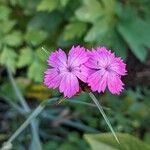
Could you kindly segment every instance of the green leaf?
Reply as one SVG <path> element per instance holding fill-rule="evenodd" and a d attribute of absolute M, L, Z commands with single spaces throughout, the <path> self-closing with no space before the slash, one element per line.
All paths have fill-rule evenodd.
<path fill-rule="evenodd" d="M 28 70 L 27 74 L 30 79 L 32 79 L 37 82 L 42 82 L 44 74 L 44 72 L 46 69 L 46 65 L 38 60 L 38 59 L 34 60 L 33 61 L 33 62 L 30 66 Z"/>
<path fill-rule="evenodd" d="M 22 33 L 18 31 L 13 31 L 13 32 L 7 35 L 6 36 L 4 39 L 5 43 L 6 43 L 10 46 L 15 46 L 16 47 L 22 44 L 23 36 L 22 38 Z"/>
<path fill-rule="evenodd" d="M 27 65 L 31 64 L 31 63 L 33 59 L 33 52 L 31 48 L 27 47 L 25 48 L 23 48 L 19 51 L 21 51 L 19 57 L 19 59 L 17 65 L 19 68 L 22 67 L 26 66 Z"/>
<path fill-rule="evenodd" d="M 127 43 L 136 57 L 142 62 L 144 62 L 146 58 L 147 54 L 147 48 L 149 48 L 150 46 L 150 31 L 149 26 L 150 24 L 145 21 L 144 23 L 144 21 L 137 18 L 129 22 L 123 22 L 118 25 L 118 30 L 121 35 L 123 38 Z"/>
<path fill-rule="evenodd" d="M 15 72 L 16 66 L 16 61 L 17 55 L 13 49 L 6 47 L 5 47 L 2 52 L 0 56 L 0 62 L 1 64 L 6 66 L 7 67 L 13 72 Z"/>
<path fill-rule="evenodd" d="M 113 0 L 100 0 L 102 1 L 94 0 L 85 0 L 82 7 L 78 10 L 77 9 L 76 15 L 79 20 L 92 23 L 93 25 L 86 35 L 84 39 L 85 42 L 92 42 L 101 43 L 98 41 L 102 41 L 102 39 L 108 34 L 109 34 L 110 29 L 114 28 L 115 22 L 115 10 L 116 2 Z"/>
<path fill-rule="evenodd" d="M 37 30 L 41 29 L 45 30 L 49 32 L 49 34 L 55 32 L 55 30 L 56 30 L 58 26 L 61 22 L 63 18 L 62 18 L 60 13 L 59 12 L 55 12 L 49 13 L 42 12 L 38 13 L 32 18 L 28 24 L 28 29 L 32 29 L 30 30 L 34 29 L 34 30 L 36 29 Z M 46 21 L 46 25 L 45 23 Z"/>
<path fill-rule="evenodd" d="M 9 14 L 11 13 L 11 9 L 10 11 L 9 7 L 2 5 L 0 5 L 0 20 L 7 20 L 9 16 Z"/>
<path fill-rule="evenodd" d="M 107 21 L 103 20 L 104 21 L 100 21 L 93 25 L 93 27 L 89 30 L 84 39 L 86 42 L 91 42 L 100 41 L 107 32 L 109 28 L 109 23 L 108 25 Z"/>
<path fill-rule="evenodd" d="M 0 31 L 0 32 L 7 33 L 10 31 L 11 31 L 11 30 L 15 24 L 17 22 L 13 20 L 4 20 L 6 21 L 1 21 L 0 24 L 0 29 L 2 29 L 2 31 Z"/>
<path fill-rule="evenodd" d="M 60 0 L 60 5 L 61 3 L 62 7 L 65 7 L 68 3 L 70 0 Z"/>
<path fill-rule="evenodd" d="M 27 33 L 25 35 L 25 39 L 28 43 L 33 45 L 34 46 L 41 44 L 46 38 L 47 37 L 47 33 L 41 30 L 29 30 L 31 31 L 27 31 Z"/>
<path fill-rule="evenodd" d="M 85 32 L 87 28 L 87 25 L 85 23 L 79 22 L 72 22 L 66 26 L 63 33 L 64 40 L 70 40 L 76 38 L 80 38 Z"/>
<path fill-rule="evenodd" d="M 59 0 L 42 0 L 38 6 L 37 9 L 39 11 L 49 11 L 50 12 L 56 9 L 59 5 Z"/>
<path fill-rule="evenodd" d="M 102 7 L 99 1 L 97 0 L 83 0 L 83 6 L 76 11 L 76 15 L 78 19 L 85 22 L 89 22 L 93 23 L 94 22 L 101 17 L 102 13 L 101 15 L 102 11 Z"/>
<path fill-rule="evenodd" d="M 150 150 L 150 145 L 147 144 L 136 138 L 135 137 L 128 134 L 126 134 L 118 133 L 117 136 L 118 136 L 120 140 L 120 144 L 117 143 L 112 136 L 112 134 L 108 133 L 106 134 L 85 134 L 84 137 L 88 142 L 90 145 L 92 149 L 93 150 L 102 150 L 100 149 L 107 150 Z"/>

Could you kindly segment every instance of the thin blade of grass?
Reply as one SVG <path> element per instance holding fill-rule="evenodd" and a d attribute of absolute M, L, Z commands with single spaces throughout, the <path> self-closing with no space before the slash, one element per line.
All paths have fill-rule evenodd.
<path fill-rule="evenodd" d="M 111 131 L 117 142 L 120 144 L 119 139 L 118 139 L 116 134 L 112 126 L 105 113 L 102 107 L 95 96 L 91 91 L 89 94 L 91 98 L 96 105 L 103 117 Z"/>
<path fill-rule="evenodd" d="M 16 138 L 17 137 L 22 133 L 22 130 L 23 132 L 25 128 L 30 124 L 31 124 L 34 119 L 42 112 L 46 105 L 44 105 L 48 102 L 47 101 L 50 102 L 48 103 L 53 102 L 58 100 L 58 98 L 52 98 L 48 100 L 47 99 L 45 104 L 43 101 L 30 115 L 26 120 L 15 132 L 8 140 L 8 141 L 4 143 L 3 147 L 1 148 L 2 150 L 6 147 L 8 146 L 6 145 L 13 145 L 11 144 L 13 140 L 14 141 Z M 39 139 L 34 139 L 37 140 Z M 35 127 L 34 129 L 36 129 Z"/>
<path fill-rule="evenodd" d="M 17 83 L 16 83 L 12 73 L 8 67 L 7 69 L 8 77 L 16 94 L 16 95 L 18 98 L 23 108 L 26 113 L 30 113 L 31 110 L 22 94 L 18 86 L 17 87 Z M 37 150 L 42 150 L 42 147 L 38 132 L 36 128 L 36 123 L 34 119 L 31 121 L 31 130 L 33 134 L 32 135 L 35 142 L 34 143 L 34 144 L 37 148 Z"/>
<path fill-rule="evenodd" d="M 48 56 L 49 54 L 48 50 L 46 50 L 43 46 L 42 49 Z"/>

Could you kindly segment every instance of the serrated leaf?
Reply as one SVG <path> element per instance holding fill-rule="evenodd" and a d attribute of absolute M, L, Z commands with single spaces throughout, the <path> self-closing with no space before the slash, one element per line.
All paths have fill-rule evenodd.
<path fill-rule="evenodd" d="M 29 78 L 37 82 L 42 82 L 44 74 L 44 72 L 46 69 L 46 65 L 38 60 L 34 60 L 33 62 L 28 69 L 28 70 L 27 74 Z"/>
<path fill-rule="evenodd" d="M 49 11 L 50 12 L 56 9 L 59 5 L 59 0 L 42 0 L 38 6 L 37 9 L 39 11 Z"/>
<path fill-rule="evenodd" d="M 19 68 L 22 67 L 26 66 L 27 65 L 31 64 L 31 63 L 33 59 L 33 52 L 31 48 L 27 47 L 28 48 L 23 48 L 19 51 L 21 51 L 19 57 L 19 59 L 17 65 Z"/>
<path fill-rule="evenodd" d="M 101 150 L 99 149 L 108 150 L 148 150 L 150 149 L 150 145 L 147 144 L 136 138 L 135 137 L 128 134 L 117 133 L 119 134 L 116 135 L 118 136 L 120 140 L 120 144 L 119 144 L 113 139 L 112 134 L 108 133 L 106 134 L 85 134 L 84 137 L 88 142 L 90 145 L 92 149 L 93 150 Z"/>
<path fill-rule="evenodd" d="M 16 66 L 16 60 L 17 56 L 16 52 L 12 49 L 7 47 L 5 47 L 2 52 L 0 56 L 0 62 L 1 64 L 6 66 L 7 67 L 13 72 L 15 72 Z"/>
<path fill-rule="evenodd" d="M 150 46 L 150 38 L 149 36 L 150 32 L 149 27 L 147 23 L 137 18 L 132 21 L 125 23 L 127 22 L 123 22 L 118 25 L 118 30 L 120 34 L 121 34 L 124 39 L 128 44 L 134 54 L 141 62 L 145 61 L 147 54 L 147 48 L 149 48 Z"/>
<path fill-rule="evenodd" d="M 47 37 L 47 33 L 41 30 L 31 30 L 27 31 L 27 32 L 25 36 L 25 40 L 28 41 L 26 42 L 33 45 L 34 46 L 41 44 L 46 38 Z"/>
<path fill-rule="evenodd" d="M 21 32 L 17 31 L 13 31 L 13 32 L 5 36 L 4 40 L 6 44 L 10 45 L 8 46 L 13 46 L 17 47 L 17 46 L 21 45 L 23 39 L 22 34 Z"/>
<path fill-rule="evenodd" d="M 65 40 L 70 40 L 76 38 L 80 38 L 85 32 L 87 28 L 87 25 L 85 23 L 79 22 L 72 22 L 66 26 L 63 33 L 63 36 Z"/>

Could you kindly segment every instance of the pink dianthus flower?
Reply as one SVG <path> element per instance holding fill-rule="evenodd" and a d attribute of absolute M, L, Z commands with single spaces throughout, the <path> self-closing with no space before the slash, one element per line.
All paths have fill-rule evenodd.
<path fill-rule="evenodd" d="M 75 95 L 75 94 L 79 92 L 80 88 L 79 84 L 79 80 L 86 82 L 89 74 L 89 68 L 84 65 L 85 63 L 88 59 L 87 54 L 85 50 L 85 48 L 79 46 L 75 47 L 73 46 L 69 52 L 68 57 L 66 55 L 64 51 L 60 49 L 55 52 L 51 53 L 48 59 L 48 65 L 52 67 L 48 69 L 47 69 L 45 73 L 44 80 L 44 84 L 49 88 L 54 88 L 52 89 L 59 88 L 60 92 L 64 93 L 64 96 L 67 97 L 71 97 Z"/>
<path fill-rule="evenodd" d="M 111 51 L 106 49 L 105 47 L 99 47 L 95 49 L 92 49 L 92 51 L 88 51 L 89 60 L 87 61 L 86 66 L 87 66 L 93 70 L 93 72 L 88 78 L 88 84 L 91 88 L 92 91 L 104 92 L 107 86 L 112 95 L 113 94 L 120 94 L 120 93 L 123 89 L 123 83 L 121 80 L 121 76 L 127 75 L 126 74 L 126 65 L 120 57 L 115 57 L 114 53 L 111 53 Z"/>

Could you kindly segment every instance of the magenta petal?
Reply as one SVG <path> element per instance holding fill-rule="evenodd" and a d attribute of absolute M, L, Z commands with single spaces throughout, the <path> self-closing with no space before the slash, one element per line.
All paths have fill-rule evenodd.
<path fill-rule="evenodd" d="M 85 64 L 87 67 L 95 69 L 99 69 L 99 65 L 98 64 L 100 57 L 98 53 L 96 52 L 98 51 L 93 50 L 92 51 L 88 51 L 87 54 L 87 55 L 89 58 L 87 62 Z"/>
<path fill-rule="evenodd" d="M 126 75 L 127 73 L 126 69 L 126 65 L 120 57 L 116 57 L 110 66 L 110 69 L 117 73 L 117 74 L 122 75 Z"/>
<path fill-rule="evenodd" d="M 70 73 L 65 73 L 62 78 L 59 88 L 60 92 L 63 92 L 65 97 L 69 97 L 69 98 L 73 96 L 78 92 L 79 92 L 79 84 L 78 80 L 76 76 Z"/>
<path fill-rule="evenodd" d="M 81 65 L 81 66 L 77 68 L 74 72 L 74 73 L 81 81 L 86 82 L 87 82 L 88 77 L 91 73 L 92 72 L 91 69 L 90 69 L 84 65 Z"/>
<path fill-rule="evenodd" d="M 98 92 L 104 92 L 107 86 L 107 76 L 108 76 L 107 72 L 105 72 L 100 81 L 99 84 Z"/>
<path fill-rule="evenodd" d="M 84 63 L 88 60 L 87 54 L 85 50 L 85 48 L 79 46 L 75 47 L 73 46 L 69 52 L 68 59 L 68 65 L 73 66 L 78 66 Z"/>
<path fill-rule="evenodd" d="M 113 94 L 120 94 L 120 93 L 123 89 L 123 85 L 124 85 L 119 76 L 115 74 L 110 74 L 109 76 L 108 74 L 108 79 L 107 84 L 108 82 L 108 87 L 109 91 Z"/>
<path fill-rule="evenodd" d="M 91 87 L 92 91 L 98 91 L 100 82 L 102 78 L 102 76 L 104 73 L 104 72 L 100 70 L 98 71 L 97 71 L 91 75 L 89 76 L 88 81 L 88 85 Z"/>
<path fill-rule="evenodd" d="M 58 71 L 54 68 L 52 69 L 47 69 L 47 71 L 45 73 L 44 80 L 44 84 L 49 88 L 56 88 L 60 85 L 61 77 L 58 73 Z"/>
<path fill-rule="evenodd" d="M 48 59 L 48 64 L 53 67 L 64 66 L 68 65 L 67 64 L 67 57 L 65 53 L 65 52 L 60 49 L 58 51 L 54 52 L 51 53 Z"/>

